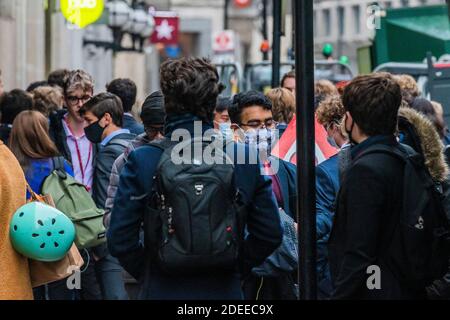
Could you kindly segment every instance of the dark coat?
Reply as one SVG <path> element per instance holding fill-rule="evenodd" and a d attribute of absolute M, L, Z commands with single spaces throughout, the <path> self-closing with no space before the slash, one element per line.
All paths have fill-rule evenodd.
<path fill-rule="evenodd" d="M 330 297 L 332 290 L 331 278 L 328 260 L 328 242 L 332 227 L 336 198 L 340 187 L 339 176 L 339 167 L 338 162 L 340 158 L 336 155 L 316 166 L 316 221 L 317 255 L 317 275 L 318 299 L 326 299 Z"/>
<path fill-rule="evenodd" d="M 399 283 L 393 269 L 383 255 L 391 240 L 402 208 L 403 175 L 404 163 L 398 159 L 386 154 L 374 153 L 358 157 L 371 146 L 381 144 L 399 146 L 394 136 L 375 136 L 352 148 L 353 163 L 346 173 L 339 194 L 334 222 L 329 242 L 329 257 L 331 274 L 335 288 L 331 299 L 406 299 L 423 298 L 423 293 L 412 293 Z M 366 285 L 369 275 L 366 269 L 372 265 L 380 266 L 381 273 L 381 289 L 369 290 Z"/>
<path fill-rule="evenodd" d="M 127 133 L 121 133 L 112 139 L 104 146 L 100 146 L 97 155 L 94 160 L 93 167 L 94 165 L 93 192 L 93 198 L 97 206 L 98 207 L 104 209 L 107 197 L 107 189 L 109 184 L 112 168 L 115 161 L 125 150 L 130 142 L 135 138 L 135 135 Z"/>
<path fill-rule="evenodd" d="M 136 120 L 133 116 L 126 114 L 124 114 L 123 119 L 123 123 L 122 127 L 125 129 L 128 129 L 130 132 L 131 133 L 135 135 L 140 135 L 144 133 L 144 126 L 137 121 Z"/>
<path fill-rule="evenodd" d="M 108 231 L 108 244 L 111 254 L 119 259 L 124 268 L 132 275 L 142 283 L 141 299 L 241 299 L 242 295 L 240 282 L 241 278 L 238 272 L 227 274 L 204 274 L 192 276 L 168 276 L 164 274 L 154 264 L 150 269 L 151 257 L 139 241 L 139 233 L 144 217 L 148 196 L 151 193 L 154 173 L 162 153 L 161 149 L 151 146 L 144 146 L 132 152 L 122 172 L 111 218 L 110 227 Z M 251 268 L 260 264 L 280 245 L 282 237 L 281 225 L 275 198 L 272 193 L 271 180 L 265 176 L 261 175 L 261 168 L 259 164 L 236 164 L 234 179 L 235 188 L 239 189 L 248 210 L 246 225 L 248 234 L 243 244 L 243 258 L 244 273 L 250 272 Z M 187 129 L 192 135 L 194 131 L 194 121 L 199 119 L 189 115 L 177 117 L 167 117 L 166 136 L 170 137 L 173 131 L 180 128 Z M 235 155 L 243 151 L 248 155 L 249 149 L 246 145 L 234 144 Z M 203 123 L 203 130 L 212 128 L 208 125 Z"/>
<path fill-rule="evenodd" d="M 10 134 L 12 129 L 12 126 L 7 124 L 0 124 L 0 140 L 6 145 L 8 145 L 9 139 Z"/>
<path fill-rule="evenodd" d="M 59 110 L 52 113 L 49 117 L 50 122 L 49 127 L 49 134 L 56 146 L 61 155 L 68 161 L 72 163 L 72 159 L 71 155 L 70 150 L 67 143 L 67 136 L 63 126 L 63 119 L 67 112 L 66 110 Z"/>

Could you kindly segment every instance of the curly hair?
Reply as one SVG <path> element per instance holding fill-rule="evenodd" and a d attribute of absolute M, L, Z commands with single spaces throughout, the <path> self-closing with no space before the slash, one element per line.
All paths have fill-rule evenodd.
<path fill-rule="evenodd" d="M 317 96 L 321 96 L 325 98 L 331 95 L 336 95 L 339 93 L 336 87 L 331 81 L 322 79 L 323 80 L 318 80 L 315 84 L 315 95 Z"/>
<path fill-rule="evenodd" d="M 204 121 L 208 122 L 212 122 L 214 110 L 216 106 L 218 96 L 223 91 L 224 87 L 219 81 L 219 76 L 216 68 L 207 58 L 198 58 L 184 57 L 176 60 L 169 60 L 163 63 L 161 67 L 161 76 L 160 78 L 161 88 L 165 98 L 165 106 L 167 114 L 183 114 L 190 113 L 195 115 Z"/>
<path fill-rule="evenodd" d="M 48 117 L 51 113 L 57 110 L 62 109 L 64 102 L 64 98 L 62 89 L 56 86 L 54 87 L 46 86 L 36 88 L 32 93 L 34 103 L 33 110 L 38 111 Z"/>
<path fill-rule="evenodd" d="M 270 99 L 266 97 L 263 93 L 253 90 L 246 92 L 242 92 L 234 96 L 233 103 L 228 110 L 229 115 L 232 122 L 239 124 L 241 123 L 241 115 L 244 109 L 248 107 L 255 106 L 259 106 L 266 110 L 272 110 L 272 103 Z"/>
<path fill-rule="evenodd" d="M 275 121 L 285 123 L 287 124 L 290 123 L 294 116 L 296 108 L 296 103 L 294 94 L 290 90 L 283 88 L 276 88 L 269 91 L 266 95 L 272 102 L 272 107 L 273 117 Z"/>
<path fill-rule="evenodd" d="M 320 103 L 316 111 L 317 120 L 321 125 L 325 126 L 332 123 L 340 124 L 345 114 L 345 109 L 342 103 L 341 95 L 333 95 L 328 97 Z"/>
<path fill-rule="evenodd" d="M 91 75 L 86 72 L 82 70 L 74 70 L 76 71 L 71 71 L 67 77 L 67 78 L 64 89 L 64 93 L 66 94 L 72 91 L 74 91 L 78 89 L 81 89 L 86 92 L 93 92 L 94 90 L 94 81 Z"/>
<path fill-rule="evenodd" d="M 412 76 L 405 74 L 401 74 L 403 75 L 394 75 L 394 79 L 397 81 L 400 86 L 402 94 L 403 99 L 410 104 L 414 99 L 420 95 L 420 92 L 416 81 Z"/>

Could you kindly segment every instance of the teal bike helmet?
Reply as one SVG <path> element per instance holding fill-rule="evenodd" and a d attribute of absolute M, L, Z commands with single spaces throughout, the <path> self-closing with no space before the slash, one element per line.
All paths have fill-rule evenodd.
<path fill-rule="evenodd" d="M 13 216 L 10 225 L 10 237 L 12 244 L 16 251 L 31 259 L 46 262 L 51 262 L 61 260 L 67 253 L 73 244 L 75 237 L 75 227 L 69 218 L 60 211 L 55 208 L 39 202 L 31 202 L 19 208 Z"/>

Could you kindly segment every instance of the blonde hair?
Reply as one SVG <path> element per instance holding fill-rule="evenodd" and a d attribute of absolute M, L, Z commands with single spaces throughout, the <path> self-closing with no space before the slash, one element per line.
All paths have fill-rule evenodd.
<path fill-rule="evenodd" d="M 325 98 L 332 95 L 338 95 L 339 93 L 336 87 L 331 81 L 327 80 L 318 80 L 315 84 L 315 95 L 317 96 L 321 96 Z"/>
<path fill-rule="evenodd" d="M 53 112 L 57 110 L 62 109 L 64 102 L 63 90 L 58 87 L 45 86 L 37 88 L 33 91 L 33 97 L 34 105 L 33 110 L 38 111 L 45 115 L 47 117 Z"/>
<path fill-rule="evenodd" d="M 332 123 L 340 124 L 345 114 L 345 109 L 343 105 L 341 97 L 337 94 L 338 95 L 333 95 L 326 98 L 319 105 L 316 111 L 317 120 L 321 125 L 325 126 Z"/>
<path fill-rule="evenodd" d="M 411 76 L 406 74 L 403 74 L 399 75 L 394 75 L 394 78 L 398 83 L 401 89 L 403 99 L 410 103 L 412 102 L 412 100 L 420 95 L 420 93 L 416 80 Z"/>
<path fill-rule="evenodd" d="M 266 95 L 272 102 L 272 111 L 274 120 L 278 122 L 286 123 L 290 123 L 295 113 L 296 107 L 296 103 L 294 94 L 290 90 L 283 88 L 276 88 L 270 90 Z"/>
<path fill-rule="evenodd" d="M 89 91 L 93 93 L 94 89 L 94 81 L 92 77 L 86 72 L 82 70 L 74 70 L 76 71 L 71 71 L 68 76 L 67 79 L 65 87 L 65 94 L 72 92 L 78 89 L 80 89 L 86 92 L 90 92 Z"/>

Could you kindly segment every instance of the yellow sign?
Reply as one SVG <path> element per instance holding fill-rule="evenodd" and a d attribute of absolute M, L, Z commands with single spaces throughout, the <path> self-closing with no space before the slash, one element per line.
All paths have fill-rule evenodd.
<path fill-rule="evenodd" d="M 78 27 L 83 28 L 97 21 L 102 16 L 104 9 L 104 0 L 61 0 L 60 3 L 62 13 L 66 20 L 73 24 L 77 25 Z"/>

